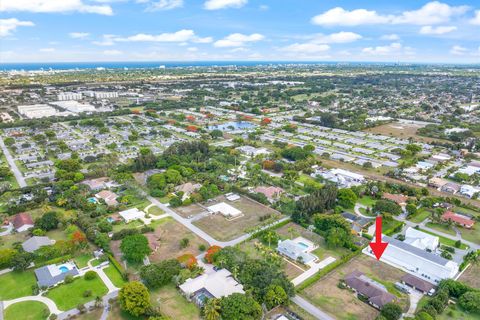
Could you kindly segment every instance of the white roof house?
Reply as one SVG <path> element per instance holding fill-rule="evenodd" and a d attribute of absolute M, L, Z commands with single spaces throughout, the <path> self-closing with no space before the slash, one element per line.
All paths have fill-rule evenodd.
<path fill-rule="evenodd" d="M 243 214 L 242 213 L 241 211 L 228 204 L 227 204 L 223 202 L 210 206 L 207 208 L 209 212 L 214 213 L 219 213 L 228 218 L 233 218 L 238 217 Z"/>
<path fill-rule="evenodd" d="M 454 278 L 460 269 L 456 262 L 448 260 L 438 255 L 426 251 L 409 244 L 387 236 L 383 235 L 382 242 L 387 242 L 388 245 L 380 260 L 381 261 L 388 264 L 405 271 L 419 278 L 434 284 L 438 284 L 443 279 Z M 366 255 L 374 256 L 370 247 L 366 247 L 363 251 Z"/>
<path fill-rule="evenodd" d="M 405 238 L 404 242 L 423 250 L 427 250 L 434 251 L 439 245 L 439 237 L 434 236 L 421 231 L 415 229 L 415 228 L 410 227 L 406 229 Z"/>
<path fill-rule="evenodd" d="M 193 279 L 187 279 L 186 282 L 179 286 L 180 290 L 188 297 L 195 296 L 197 293 L 202 292 L 202 294 L 216 298 L 226 297 L 234 293 L 239 293 L 244 294 L 243 286 L 234 279 L 229 271 L 224 268 L 213 273 L 205 274 Z"/>
<path fill-rule="evenodd" d="M 141 211 L 137 208 L 133 208 L 119 212 L 119 215 L 123 218 L 126 223 L 128 223 L 135 220 L 140 219 L 145 217 L 145 212 Z"/>

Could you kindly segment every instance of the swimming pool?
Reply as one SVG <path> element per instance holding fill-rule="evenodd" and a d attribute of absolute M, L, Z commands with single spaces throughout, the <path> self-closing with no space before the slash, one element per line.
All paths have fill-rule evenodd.
<path fill-rule="evenodd" d="M 310 247 L 306 244 L 302 242 L 298 242 L 297 244 L 304 249 L 304 250 L 309 248 Z"/>
<path fill-rule="evenodd" d="M 114 221 L 115 220 L 111 217 L 107 217 L 107 220 L 109 223 L 113 223 Z"/>
<path fill-rule="evenodd" d="M 68 267 L 64 266 L 60 266 L 59 269 L 61 272 L 61 273 L 65 273 L 69 271 Z"/>

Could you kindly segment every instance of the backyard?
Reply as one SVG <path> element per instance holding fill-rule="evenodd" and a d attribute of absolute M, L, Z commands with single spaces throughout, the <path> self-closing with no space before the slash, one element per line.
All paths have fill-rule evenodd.
<path fill-rule="evenodd" d="M 480 271 L 480 264 L 476 263 L 477 264 L 471 264 L 464 272 L 461 276 L 460 275 L 459 281 L 463 282 L 468 285 L 475 288 L 480 289 L 480 275 L 479 277 Z"/>
<path fill-rule="evenodd" d="M 363 272 L 365 275 L 382 284 L 393 294 L 399 297 L 400 303 L 406 311 L 408 304 L 408 298 L 393 287 L 393 283 L 397 282 L 405 273 L 397 269 L 365 255 L 361 255 L 333 271 L 302 291 L 301 295 L 317 306 L 321 309 L 335 316 L 339 319 L 355 319 L 368 320 L 375 319 L 379 312 L 374 308 L 358 299 L 350 290 L 338 288 L 338 282 L 348 274 L 356 270 Z"/>
<path fill-rule="evenodd" d="M 200 315 L 200 311 L 195 304 L 188 302 L 173 285 L 168 285 L 152 292 L 151 294 L 151 298 L 153 306 L 159 306 L 161 314 L 170 317 L 168 318 L 179 320 L 192 320 L 201 319 Z"/>

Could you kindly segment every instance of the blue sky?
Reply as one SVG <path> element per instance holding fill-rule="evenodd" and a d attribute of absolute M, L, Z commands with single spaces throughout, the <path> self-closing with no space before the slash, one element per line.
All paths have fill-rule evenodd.
<path fill-rule="evenodd" d="M 276 0 L 0 0 L 0 62 L 128 61 L 254 60 L 343 61 L 435 62 L 480 63 L 480 4 L 479 0 L 431 1 L 416 1 L 412 0 L 390 1 Z"/>

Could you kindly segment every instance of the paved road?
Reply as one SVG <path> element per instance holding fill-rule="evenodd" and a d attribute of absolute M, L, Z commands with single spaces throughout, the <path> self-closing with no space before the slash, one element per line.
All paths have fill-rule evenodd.
<path fill-rule="evenodd" d="M 297 295 L 298 296 L 293 297 L 291 300 L 307 312 L 313 316 L 317 319 L 322 320 L 334 320 L 334 318 L 329 315 L 316 307 L 303 298 Z"/>
<path fill-rule="evenodd" d="M 22 188 L 27 186 L 27 184 L 21 172 L 18 168 L 13 158 L 5 144 L 2 137 L 0 137 L 0 146 L 13 173 L 20 187 Z"/>
<path fill-rule="evenodd" d="M 3 320 L 3 312 L 4 310 L 3 305 L 3 301 L 0 301 L 0 320 Z"/>

